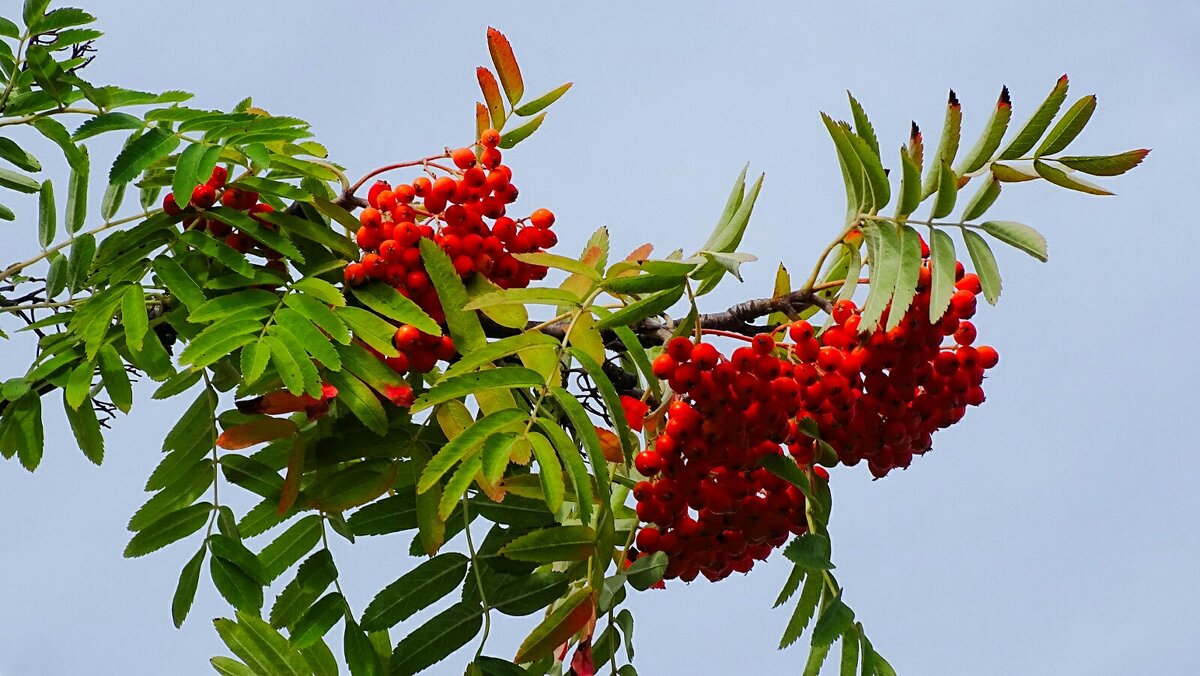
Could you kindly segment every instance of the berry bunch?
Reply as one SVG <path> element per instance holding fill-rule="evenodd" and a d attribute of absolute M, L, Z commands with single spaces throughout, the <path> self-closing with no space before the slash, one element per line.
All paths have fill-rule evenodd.
<path fill-rule="evenodd" d="M 525 287 L 546 275 L 547 268 L 519 261 L 513 254 L 538 252 L 556 245 L 558 236 L 553 232 L 554 213 L 539 208 L 526 218 L 514 219 L 505 214 L 518 195 L 511 169 L 502 163 L 499 132 L 488 129 L 479 139 L 480 154 L 471 148 L 461 148 L 449 153 L 454 169 L 427 162 L 428 168 L 444 170 L 444 176 L 420 177 L 410 183 L 394 185 L 378 180 L 368 192 L 368 206 L 361 211 L 357 242 L 364 252 L 361 261 L 349 263 L 344 271 L 346 283 L 354 286 L 372 278 L 384 281 L 415 302 L 437 322 L 444 323 L 444 311 L 425 268 L 419 248 L 420 239 L 430 239 L 449 256 L 456 271 L 463 279 L 479 274 L 501 288 Z M 406 324 L 396 332 L 395 342 L 402 355 L 387 361 L 397 371 L 427 372 L 440 360 L 452 359 L 456 349 L 449 336 L 427 335 Z"/>
<path fill-rule="evenodd" d="M 653 364 L 655 375 L 665 380 L 679 397 L 668 406 L 666 426 L 652 448 L 637 455 L 637 471 L 652 479 L 634 488 L 639 519 L 655 525 L 641 530 L 636 541 L 641 552 L 666 551 L 671 561 L 666 577 L 689 581 L 701 573 L 713 581 L 746 570 L 793 534 L 805 531 L 804 496 L 794 487 L 760 467 L 762 457 L 781 454 L 783 445 L 801 466 L 844 464 L 852 467 L 865 459 L 874 477 L 884 477 L 893 467 L 908 468 L 913 456 L 931 448 L 933 432 L 961 420 L 968 406 L 982 404 L 984 371 L 996 365 L 999 354 L 989 346 L 975 347 L 976 329 L 969 319 L 974 315 L 981 282 L 957 265 L 955 290 L 946 313 L 937 323 L 928 322 L 931 272 L 927 259 L 922 265 L 915 300 L 895 328 L 860 333 L 861 312 L 850 299 L 839 301 L 832 309 L 833 325 L 817 335 L 809 322 L 798 321 L 784 327 L 792 343 L 777 343 L 774 333 L 761 333 L 726 357 L 712 345 L 675 337 Z"/>
<path fill-rule="evenodd" d="M 262 244 L 223 221 L 206 216 L 205 211 L 211 208 L 219 201 L 225 207 L 244 212 L 265 228 L 276 230 L 276 225 L 263 219 L 260 214 L 272 212 L 274 208 L 270 204 L 260 203 L 258 193 L 234 188 L 226 188 L 227 174 L 225 167 L 217 165 L 206 182 L 195 187 L 188 204 L 184 207 L 178 204 L 173 193 L 168 193 L 162 204 L 163 211 L 172 216 L 185 214 L 182 223 L 184 230 L 202 230 L 219 239 L 240 253 L 253 253 L 267 259 L 267 267 L 282 273 L 287 270 L 280 253 Z"/>

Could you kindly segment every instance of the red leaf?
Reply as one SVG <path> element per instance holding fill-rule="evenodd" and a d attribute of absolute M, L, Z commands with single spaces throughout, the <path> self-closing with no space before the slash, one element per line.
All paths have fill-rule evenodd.
<path fill-rule="evenodd" d="M 500 130 L 503 126 L 505 120 L 504 103 L 495 77 L 490 70 L 485 67 L 477 67 L 477 78 L 491 118 L 491 127 Z"/>
<path fill-rule="evenodd" d="M 640 263 L 648 259 L 654 247 L 651 243 L 646 243 L 633 250 L 625 259 L 627 261 Z"/>
<path fill-rule="evenodd" d="M 297 430 L 296 424 L 290 420 L 277 418 L 265 418 L 227 428 L 217 439 L 216 445 L 227 450 L 238 450 L 294 434 Z"/>
<path fill-rule="evenodd" d="M 490 53 L 506 95 L 511 103 L 515 105 L 523 95 L 524 88 L 522 76 L 510 43 L 504 35 L 494 28 L 488 27 L 487 38 Z"/>
<path fill-rule="evenodd" d="M 302 437 L 297 436 L 287 465 L 285 479 L 281 490 L 280 499 L 277 510 L 277 515 L 282 517 L 291 509 L 298 496 L 304 471 L 305 453 L 305 445 Z"/>
<path fill-rule="evenodd" d="M 596 672 L 595 667 L 590 640 L 583 640 L 579 644 L 571 661 L 571 674 L 574 676 L 594 676 Z"/>
<path fill-rule="evenodd" d="M 613 432 L 607 429 L 597 426 L 594 427 L 599 438 L 604 457 L 608 462 L 617 463 L 624 463 L 624 456 L 619 437 Z"/>

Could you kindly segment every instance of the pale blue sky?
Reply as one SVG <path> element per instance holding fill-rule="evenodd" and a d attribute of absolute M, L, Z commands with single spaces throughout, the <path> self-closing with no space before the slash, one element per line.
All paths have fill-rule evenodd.
<path fill-rule="evenodd" d="M 1155 148 L 1143 167 L 1110 183 L 1119 196 L 1101 199 L 1030 184 L 1008 188 L 991 213 L 1037 226 L 1050 240 L 1051 260 L 1045 266 L 1013 250 L 997 251 L 1006 282 L 1000 304 L 979 313 L 980 339 L 999 348 L 1002 360 L 987 382 L 988 403 L 934 438 L 934 452 L 878 483 L 862 467 L 834 472 L 834 557 L 848 599 L 875 645 L 902 674 L 1183 674 L 1195 670 L 1193 637 L 1200 631 L 1199 459 L 1191 438 L 1197 414 L 1198 231 L 1190 216 L 1199 144 L 1194 120 L 1200 105 L 1200 2 L 1007 2 L 537 3 L 211 2 L 85 3 L 106 31 L 90 79 L 145 89 L 189 88 L 200 106 L 230 106 L 248 94 L 269 111 L 303 117 L 351 174 L 470 140 L 475 66 L 486 62 L 485 27 L 495 24 L 511 38 L 533 93 L 572 79 L 576 87 L 554 108 L 539 134 L 508 156 L 525 205 L 555 210 L 563 253 L 577 251 L 594 228 L 609 225 L 618 252 L 652 240 L 662 252 L 699 247 L 721 207 L 730 182 L 745 162 L 768 177 L 743 248 L 762 259 L 708 301 L 712 309 L 767 293 L 777 260 L 803 271 L 839 225 L 843 206 L 840 175 L 818 111 L 847 115 L 844 90 L 851 89 L 871 114 L 885 151 L 895 154 L 913 118 L 936 137 L 948 87 L 964 102 L 964 139 L 974 139 L 1002 84 L 1011 88 L 1017 122 L 1023 121 L 1064 71 L 1072 77 L 1072 98 L 1096 92 L 1100 109 L 1076 146 L 1083 153 Z M 84 461 L 57 416 L 51 416 L 46 459 L 33 477 L 12 461 L 0 467 L 0 674 L 210 674 L 207 657 L 225 652 L 207 619 L 229 613 L 207 581 L 183 630 L 170 626 L 169 603 L 179 569 L 196 547 L 190 542 L 133 562 L 121 559 L 127 518 L 145 498 L 140 487 L 158 459 L 161 436 L 183 404 L 151 402 L 140 387 L 138 407 L 108 435 L 108 461 L 99 469 Z M 775 651 L 787 614 L 769 609 L 789 567 L 778 558 L 744 578 L 680 585 L 633 599 L 640 674 L 795 674 L 805 659 L 804 647 Z M 349 599 L 360 611 L 375 591 L 413 564 L 401 537 L 335 549 Z M 15 206 L 23 224 L 5 226 L 5 263 L 34 249 L 32 199 Z M 489 652 L 509 656 L 533 621 L 529 617 L 494 630 Z M 0 347 L 0 377 L 23 372 L 29 344 L 17 340 Z M 111 161 L 112 144 L 92 146 L 94 168 Z M 457 658 L 426 673 L 459 674 L 466 658 Z"/>

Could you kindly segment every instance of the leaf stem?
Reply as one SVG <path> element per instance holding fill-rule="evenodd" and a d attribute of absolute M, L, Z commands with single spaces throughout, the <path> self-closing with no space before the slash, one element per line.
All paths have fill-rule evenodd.
<path fill-rule="evenodd" d="M 109 221 L 99 226 L 81 233 L 75 233 L 72 238 L 53 246 L 26 260 L 11 265 L 0 272 L 0 283 L 24 269 L 71 245 L 74 240 L 82 235 L 95 235 L 112 228 L 130 222 L 147 218 L 161 211 L 161 209 L 155 209 L 150 211 L 144 211 L 140 214 L 135 215 L 113 221 Z"/>

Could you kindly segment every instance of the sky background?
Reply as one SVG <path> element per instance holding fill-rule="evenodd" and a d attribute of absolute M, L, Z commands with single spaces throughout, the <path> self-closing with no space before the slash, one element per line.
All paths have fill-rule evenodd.
<path fill-rule="evenodd" d="M 973 143 L 1003 83 L 1012 89 L 1015 126 L 1024 122 L 1062 73 L 1071 74 L 1071 100 L 1096 92 L 1100 109 L 1071 150 L 1078 155 L 1153 147 L 1144 166 L 1108 184 L 1118 197 L 1093 197 L 1037 184 L 1010 185 L 988 216 L 1030 223 L 1050 239 L 1050 263 L 1042 264 L 1011 248 L 996 249 L 1005 282 L 1001 303 L 978 312 L 979 341 L 998 347 L 1001 365 L 989 373 L 986 404 L 935 437 L 933 452 L 876 483 L 863 466 L 834 471 L 833 554 L 846 597 L 876 647 L 903 674 L 1174 674 L 1195 670 L 1194 636 L 1200 631 L 1199 455 L 1193 442 L 1200 363 L 1195 170 L 1200 148 L 1194 120 L 1200 104 L 1200 2 L 970 2 L 556 3 L 210 2 L 84 3 L 107 33 L 88 79 L 146 90 L 185 89 L 197 93 L 191 106 L 228 108 L 247 95 L 273 113 L 304 117 L 350 175 L 472 140 L 475 66 L 486 63 L 485 27 L 498 26 L 513 42 L 531 95 L 575 81 L 535 137 L 507 155 L 526 211 L 544 205 L 558 214 L 559 253 L 575 253 L 595 228 L 610 226 L 615 256 L 651 240 L 661 253 L 702 245 L 742 164 L 768 177 L 742 248 L 761 259 L 704 301 L 710 311 L 768 293 L 778 260 L 801 276 L 840 225 L 844 208 L 840 172 L 818 111 L 848 117 L 845 89 L 851 89 L 870 113 L 890 167 L 913 118 L 935 144 L 949 87 L 964 104 L 964 147 Z M 133 414 L 115 423 L 103 468 L 79 454 L 59 412 L 47 415 L 47 456 L 34 476 L 13 461 L 0 465 L 0 668 L 2 676 L 206 674 L 210 655 L 227 654 L 207 620 L 230 613 L 206 578 L 184 629 L 173 629 L 168 607 L 179 570 L 198 546 L 198 536 L 137 561 L 121 559 L 127 518 L 146 498 L 140 487 L 158 459 L 162 435 L 189 400 L 154 402 L 142 386 Z M 633 597 L 640 674 L 796 674 L 805 660 L 806 646 L 775 650 L 789 611 L 769 610 L 790 566 L 779 556 L 745 576 Z M 405 535 L 334 544 L 343 584 L 356 610 L 411 565 Z M 4 194 L 21 218 L 4 228 L 3 264 L 35 252 L 35 201 Z M 494 629 L 488 652 L 509 656 L 536 619 L 523 617 Z M 24 373 L 31 345 L 18 339 L 0 347 L 0 377 Z M 90 145 L 97 176 L 116 151 L 112 141 Z M 426 674 L 459 674 L 467 659 L 460 654 Z M 46 149 L 48 174 L 65 186 L 64 164 Z M 16 15 L 18 2 L 8 0 L 0 14 Z"/>

